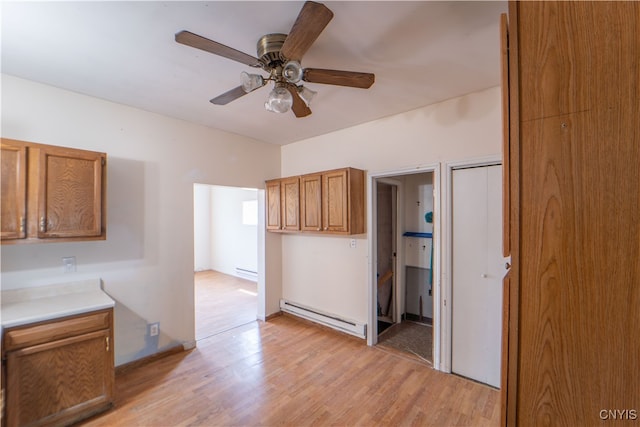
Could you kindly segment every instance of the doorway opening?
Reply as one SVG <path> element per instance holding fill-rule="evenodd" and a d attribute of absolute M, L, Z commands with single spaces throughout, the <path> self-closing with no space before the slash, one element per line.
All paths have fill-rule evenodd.
<path fill-rule="evenodd" d="M 196 341 L 257 320 L 258 301 L 258 190 L 254 189 L 198 184 L 194 184 L 194 279 L 195 331 Z"/>
<path fill-rule="evenodd" d="M 437 321 L 434 308 L 435 295 L 434 288 L 435 267 L 434 257 L 437 257 L 437 247 L 434 243 L 434 221 L 438 216 L 435 194 L 436 167 L 424 171 L 374 177 L 372 181 L 372 235 L 374 262 L 372 298 L 375 321 L 371 324 L 375 327 L 369 343 L 407 353 L 433 365 L 434 325 Z"/>

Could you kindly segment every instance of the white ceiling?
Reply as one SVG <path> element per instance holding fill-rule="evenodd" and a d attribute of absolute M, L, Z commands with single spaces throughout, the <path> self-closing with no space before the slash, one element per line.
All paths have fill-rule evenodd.
<path fill-rule="evenodd" d="M 318 93 L 311 105 L 313 115 L 298 119 L 291 113 L 280 115 L 266 111 L 263 105 L 270 89 L 262 88 L 224 106 L 211 105 L 210 99 L 239 85 L 239 72 L 256 70 L 242 64 L 174 42 L 174 34 L 181 30 L 188 30 L 254 56 L 258 39 L 264 34 L 277 32 L 288 33 L 302 5 L 301 1 L 214 2 L 194 1 L 13 2 L 2 1 L 1 68 L 4 73 L 250 137 L 273 144 L 285 144 L 407 111 L 499 84 L 499 15 L 507 9 L 506 1 L 470 2 L 329 1 L 324 3 L 334 12 L 334 18 L 305 55 L 302 66 L 375 73 L 377 82 L 368 90 L 308 83 L 304 84 Z"/>

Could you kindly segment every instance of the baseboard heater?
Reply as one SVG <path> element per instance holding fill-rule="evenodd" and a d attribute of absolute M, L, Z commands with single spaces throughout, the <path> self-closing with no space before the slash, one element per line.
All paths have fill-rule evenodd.
<path fill-rule="evenodd" d="M 366 338 L 366 324 L 362 324 L 351 320 L 339 318 L 338 316 L 329 314 L 295 303 L 282 299 L 280 301 L 280 307 L 282 311 L 301 317 L 306 319 L 332 328 L 355 336 L 361 338 Z"/>
<path fill-rule="evenodd" d="M 237 267 L 235 268 L 236 276 L 244 278 L 249 280 L 256 281 L 257 281 L 257 272 Z"/>

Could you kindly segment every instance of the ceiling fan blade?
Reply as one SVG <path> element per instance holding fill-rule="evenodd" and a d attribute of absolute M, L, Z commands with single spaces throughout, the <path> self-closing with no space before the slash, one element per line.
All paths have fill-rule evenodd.
<path fill-rule="evenodd" d="M 300 61 L 302 57 L 324 29 L 333 17 L 333 12 L 322 4 L 311 1 L 307 1 L 303 6 L 282 47 L 279 53 L 287 59 Z"/>
<path fill-rule="evenodd" d="M 287 89 L 291 94 L 293 98 L 293 103 L 291 108 L 297 118 L 306 117 L 312 113 L 310 109 L 299 95 L 296 85 L 287 85 Z"/>
<path fill-rule="evenodd" d="M 242 86 L 239 86 L 226 92 L 210 100 L 211 103 L 217 105 L 225 105 L 247 94 L 244 90 Z"/>
<path fill-rule="evenodd" d="M 260 61 L 256 58 L 245 53 L 198 35 L 187 31 L 181 31 L 175 34 L 175 38 L 176 42 L 199 49 L 248 65 L 254 67 L 261 67 Z"/>
<path fill-rule="evenodd" d="M 315 83 L 327 84 L 344 86 L 367 89 L 372 86 L 375 80 L 375 75 L 370 73 L 355 72 L 347 71 L 310 68 L 305 68 L 303 76 L 303 80 L 308 82 Z"/>

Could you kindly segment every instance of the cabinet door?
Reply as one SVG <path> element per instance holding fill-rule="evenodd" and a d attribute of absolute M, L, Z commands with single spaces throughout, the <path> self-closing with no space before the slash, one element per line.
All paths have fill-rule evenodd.
<path fill-rule="evenodd" d="M 280 180 L 266 181 L 266 226 L 267 230 L 281 230 L 281 197 L 280 192 L 281 188 L 281 184 Z"/>
<path fill-rule="evenodd" d="M 7 426 L 28 425 L 46 417 L 49 424 L 67 424 L 110 406 L 113 394 L 113 353 L 109 330 L 104 330 L 38 345 L 7 353 L 7 388 L 6 392 L 7 406 Z"/>
<path fill-rule="evenodd" d="M 38 215 L 38 238 L 67 237 L 85 237 L 98 236 L 102 235 L 103 213 L 103 164 L 105 160 L 103 154 L 90 152 L 53 147 L 40 148 L 39 168 Z"/>
<path fill-rule="evenodd" d="M 25 229 L 26 213 L 26 146 L 3 139 L 1 145 L 1 168 L 0 166 L 1 176 L 0 180 L 1 186 L 1 216 L 0 220 L 1 224 L 0 237 L 2 240 L 11 239 L 23 239 L 26 235 Z"/>
<path fill-rule="evenodd" d="M 322 174 L 313 174 L 300 177 L 300 193 L 301 229 L 304 231 L 322 231 Z"/>
<path fill-rule="evenodd" d="M 344 169 L 325 173 L 322 178 L 323 208 L 323 227 L 324 231 L 341 232 L 349 232 L 348 182 L 348 170 Z"/>
<path fill-rule="evenodd" d="M 299 209 L 299 178 L 297 177 L 283 179 L 281 182 L 281 202 L 282 224 L 282 229 L 289 231 L 296 231 L 300 230 Z"/>

